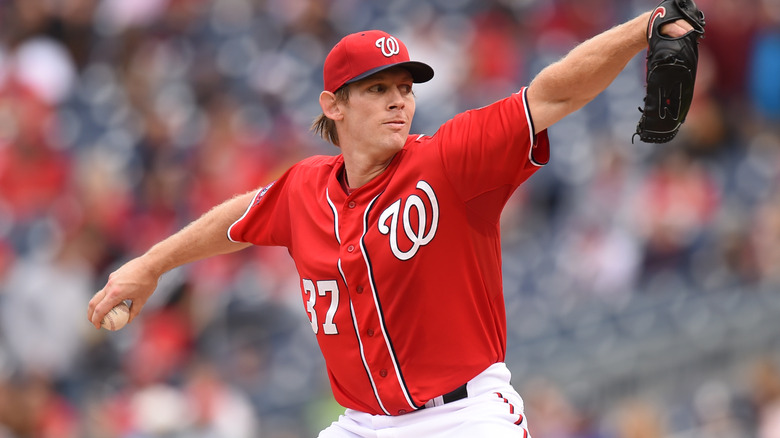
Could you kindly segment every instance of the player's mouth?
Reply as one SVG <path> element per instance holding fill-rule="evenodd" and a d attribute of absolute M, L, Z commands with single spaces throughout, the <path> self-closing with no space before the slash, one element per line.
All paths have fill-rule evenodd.
<path fill-rule="evenodd" d="M 406 124 L 406 122 L 402 120 L 392 120 L 390 121 L 384 123 L 384 124 L 391 127 L 398 128 L 403 128 Z"/>

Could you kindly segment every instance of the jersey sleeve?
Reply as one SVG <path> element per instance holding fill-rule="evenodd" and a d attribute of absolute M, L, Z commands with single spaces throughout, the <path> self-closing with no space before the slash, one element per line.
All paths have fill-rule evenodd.
<path fill-rule="evenodd" d="M 527 106 L 526 87 L 519 92 L 485 107 L 464 112 L 444 124 L 435 135 L 445 169 L 451 181 L 466 202 L 491 191 L 506 193 L 503 197 L 507 199 L 516 188 L 549 160 L 549 142 L 546 129 L 535 136 L 532 118 Z"/>
<path fill-rule="evenodd" d="M 289 246 L 291 229 L 289 198 L 287 194 L 291 180 L 292 169 L 286 172 L 281 178 L 258 190 L 244 214 L 228 228 L 227 235 L 230 241 L 250 243 L 257 245 L 274 246 Z"/>

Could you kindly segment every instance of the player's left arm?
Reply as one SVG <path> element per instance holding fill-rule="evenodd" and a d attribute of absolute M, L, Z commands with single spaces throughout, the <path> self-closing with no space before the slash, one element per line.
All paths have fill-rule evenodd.
<path fill-rule="evenodd" d="M 629 21 L 608 30 L 578 45 L 560 60 L 548 66 L 537 75 L 528 87 L 527 98 L 536 133 L 543 131 L 573 112 L 581 108 L 606 89 L 634 56 L 647 47 L 647 28 L 651 12 L 647 12 Z M 664 26 L 661 30 L 666 34 L 674 37 L 683 35 L 692 27 L 682 19 Z"/>

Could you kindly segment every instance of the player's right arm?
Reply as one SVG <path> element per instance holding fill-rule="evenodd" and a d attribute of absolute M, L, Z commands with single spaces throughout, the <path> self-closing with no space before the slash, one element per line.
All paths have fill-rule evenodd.
<path fill-rule="evenodd" d="M 253 191 L 230 199 L 212 209 L 175 234 L 156 244 L 144 254 L 128 262 L 115 271 L 111 273 L 105 286 L 93 296 L 89 303 L 87 317 L 96 328 L 100 328 L 100 323 L 107 312 L 124 300 L 132 300 L 130 322 L 139 313 L 156 288 L 160 277 L 166 272 L 179 266 L 216 255 L 238 251 L 252 245 L 248 243 L 236 243 L 227 238 L 227 229 L 243 215 L 257 191 Z"/>

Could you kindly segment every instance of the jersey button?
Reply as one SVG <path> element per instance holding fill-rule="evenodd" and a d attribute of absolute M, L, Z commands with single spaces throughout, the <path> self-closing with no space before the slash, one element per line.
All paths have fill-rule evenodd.
<path fill-rule="evenodd" d="M 382 378 L 387 377 L 388 373 L 389 372 L 385 369 L 381 369 L 379 373 Z"/>
<path fill-rule="evenodd" d="M 403 409 L 400 409 L 398 412 L 399 415 L 402 415 L 407 413 L 407 411 Z"/>
<path fill-rule="evenodd" d="M 364 289 L 363 286 L 358 286 L 356 287 L 356 291 L 358 294 L 362 294 Z"/>
<path fill-rule="evenodd" d="M 356 202 L 352 201 L 350 201 L 348 205 L 349 208 L 355 208 L 356 206 Z"/>
<path fill-rule="evenodd" d="M 352 252 L 353 252 L 355 248 L 354 245 L 350 245 L 347 247 L 347 251 L 351 253 Z"/>
<path fill-rule="evenodd" d="M 373 337 L 374 335 L 374 331 L 373 329 L 369 329 L 367 330 L 367 334 L 369 337 Z"/>

